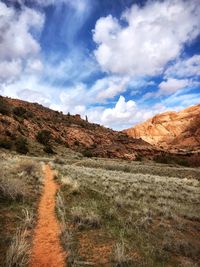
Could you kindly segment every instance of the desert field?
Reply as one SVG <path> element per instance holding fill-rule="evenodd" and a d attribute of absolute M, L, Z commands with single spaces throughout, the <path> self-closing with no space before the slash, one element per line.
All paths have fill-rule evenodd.
<path fill-rule="evenodd" d="M 147 162 L 132 162 L 104 159 L 87 159 L 83 158 L 65 161 L 61 159 L 56 159 L 52 166 L 57 172 L 57 178 L 61 185 L 57 201 L 57 211 L 63 225 L 63 231 L 61 236 L 62 244 L 69 253 L 68 261 L 81 267 L 81 261 L 96 266 L 198 266 L 200 258 L 200 192 L 199 184 L 200 170 Z"/>
<path fill-rule="evenodd" d="M 55 199 L 55 213 L 61 229 L 60 237 L 60 243 L 65 253 L 66 266 L 183 266 L 188 267 L 199 266 L 200 262 L 200 168 L 188 168 L 176 165 L 170 165 L 139 161 L 134 162 L 119 160 L 95 158 L 86 158 L 77 153 L 69 153 L 64 157 L 38 158 L 5 154 L 1 154 L 0 203 L 0 252 L 0 266 L 29 266 L 33 243 L 34 228 L 38 219 L 37 206 L 43 192 L 44 182 L 44 167 L 47 162 L 53 171 L 54 180 L 59 186 Z"/>

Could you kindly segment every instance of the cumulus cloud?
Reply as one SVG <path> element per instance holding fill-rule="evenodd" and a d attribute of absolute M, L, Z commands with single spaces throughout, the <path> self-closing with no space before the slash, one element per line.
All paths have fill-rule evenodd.
<path fill-rule="evenodd" d="M 11 7 L 6 6 L 6 4 L 0 2 L 0 60 L 2 65 L 5 65 L 5 69 L 1 73 L 1 77 L 4 81 L 12 79 L 18 76 L 22 70 L 26 60 L 38 54 L 40 50 L 40 46 L 38 42 L 35 38 L 31 33 L 31 30 L 40 31 L 43 25 L 44 21 L 44 16 L 40 13 L 36 11 L 26 7 L 20 11 L 18 11 Z"/>
<path fill-rule="evenodd" d="M 148 1 L 144 8 L 134 5 L 123 14 L 121 19 L 128 25 L 123 26 L 121 21 L 110 15 L 99 19 L 96 24 L 93 34 L 93 39 L 97 45 L 97 48 L 94 52 L 96 58 L 103 70 L 108 72 L 132 75 L 155 75 L 161 73 L 164 67 L 169 61 L 174 59 L 179 56 L 185 43 L 190 42 L 198 35 L 200 31 L 199 27 L 200 19 L 199 15 L 200 11 L 200 7 L 197 1 L 168 0 L 166 1 Z"/>
<path fill-rule="evenodd" d="M 87 114 L 90 122 L 97 122 L 108 127 L 110 127 L 116 130 L 121 130 L 132 126 L 137 123 L 141 121 L 144 121 L 156 114 L 156 113 L 165 111 L 166 107 L 160 104 L 161 105 L 155 105 L 149 110 L 144 107 L 141 107 L 137 105 L 135 101 L 131 100 L 126 101 L 124 97 L 125 96 L 120 96 L 118 100 L 113 108 L 106 108 L 102 106 L 98 107 L 93 107 L 87 110 L 86 111 Z"/>
<path fill-rule="evenodd" d="M 186 59 L 179 59 L 171 66 L 165 71 L 165 76 L 167 77 L 171 76 L 172 77 L 177 77 L 181 78 L 186 77 L 191 77 L 196 76 L 195 78 L 198 76 L 200 76 L 200 55 L 195 55 L 191 57 Z"/>

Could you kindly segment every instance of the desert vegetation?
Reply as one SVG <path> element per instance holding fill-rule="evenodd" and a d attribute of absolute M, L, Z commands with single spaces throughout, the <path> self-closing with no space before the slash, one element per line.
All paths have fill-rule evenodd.
<path fill-rule="evenodd" d="M 1 167 L 0 188 L 0 266 L 12 267 L 15 266 L 28 266 L 31 243 L 32 232 L 35 221 L 36 205 L 42 186 L 42 172 L 41 165 L 31 159 L 24 159 L 17 156 L 5 154 L 1 154 L 0 169 Z"/>
<path fill-rule="evenodd" d="M 61 210 L 63 215 L 57 217 L 62 218 L 62 230 L 61 238 L 63 246 L 69 252 L 68 264 L 83 264 L 115 266 L 199 266 L 199 247 L 200 205 L 199 201 L 200 193 L 199 186 L 200 170 L 172 165 L 140 162 L 128 163 L 127 161 L 79 158 L 64 161 L 57 158 L 53 164 L 54 168 L 58 170 L 57 179 L 61 182 L 60 194 L 62 199 L 57 206 Z"/>

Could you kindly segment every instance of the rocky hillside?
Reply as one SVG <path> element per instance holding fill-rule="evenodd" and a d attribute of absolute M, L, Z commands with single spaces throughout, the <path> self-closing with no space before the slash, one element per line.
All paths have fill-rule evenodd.
<path fill-rule="evenodd" d="M 143 123 L 142 123 L 124 131 L 126 133 L 131 137 L 136 138 L 141 138 L 147 142 L 153 145 L 170 149 L 176 148 L 180 149 L 192 150 L 196 150 L 200 148 L 200 104 L 185 109 L 179 112 L 167 112 L 157 115 Z"/>
<path fill-rule="evenodd" d="M 139 156 L 144 156 L 151 157 L 159 152 L 144 140 L 131 138 L 125 133 L 115 131 L 96 124 L 90 123 L 85 120 L 81 119 L 79 115 L 65 115 L 61 112 L 54 111 L 44 107 L 36 103 L 31 103 L 19 100 L 1 97 L 0 98 L 0 147 L 15 150 L 24 153 L 30 153 L 34 155 L 38 153 L 58 153 L 65 148 L 71 148 L 71 149 L 82 153 L 87 156 L 97 156 L 115 158 L 120 158 L 133 160 Z"/>

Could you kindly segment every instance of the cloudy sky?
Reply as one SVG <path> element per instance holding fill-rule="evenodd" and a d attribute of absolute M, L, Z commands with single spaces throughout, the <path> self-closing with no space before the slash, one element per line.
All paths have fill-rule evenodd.
<path fill-rule="evenodd" d="M 74 114 L 79 113 L 83 118 L 86 114 L 91 122 L 96 122 L 114 129 L 123 129 L 145 120 L 155 114 L 168 110 L 178 110 L 200 102 L 200 0 L 167 0 L 163 1 L 105 0 L 0 0 L 0 94 L 33 102 L 38 102 L 53 109 Z"/>

